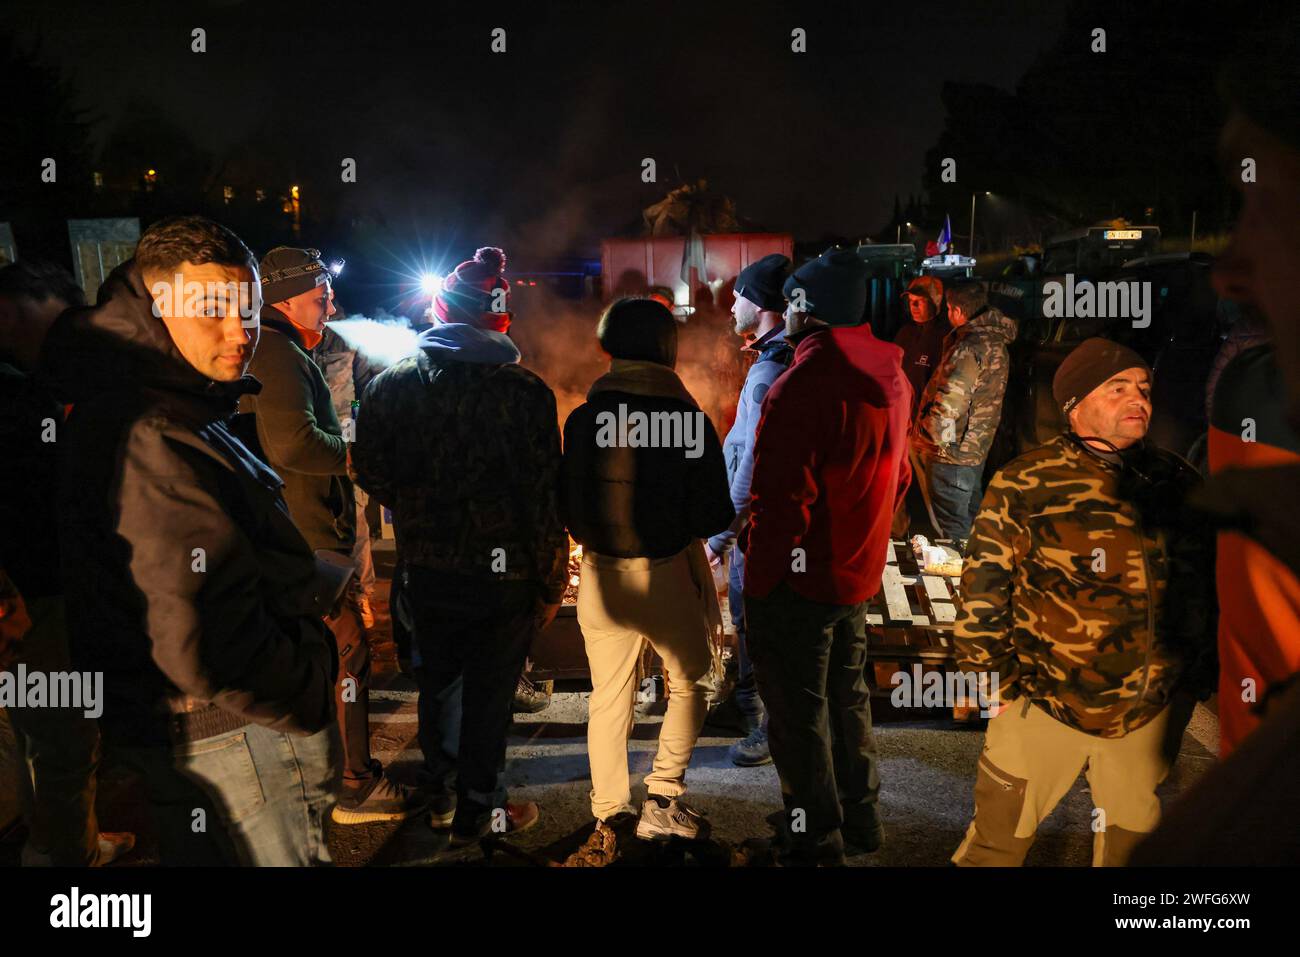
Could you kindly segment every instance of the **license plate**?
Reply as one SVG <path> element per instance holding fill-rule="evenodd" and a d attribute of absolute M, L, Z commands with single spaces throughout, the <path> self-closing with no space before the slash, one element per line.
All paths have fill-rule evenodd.
<path fill-rule="evenodd" d="M 1140 240 L 1142 236 L 1141 230 L 1127 230 L 1114 229 L 1110 230 L 1105 230 L 1103 236 L 1104 240 Z"/>

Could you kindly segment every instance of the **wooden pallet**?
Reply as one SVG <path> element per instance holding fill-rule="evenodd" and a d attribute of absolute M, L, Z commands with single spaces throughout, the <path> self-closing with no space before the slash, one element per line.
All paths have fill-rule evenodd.
<path fill-rule="evenodd" d="M 956 652 L 952 631 L 956 615 L 959 577 L 922 574 L 907 543 L 895 540 L 890 543 L 880 593 L 869 602 L 866 617 L 868 636 L 868 679 L 875 699 L 888 699 L 894 688 L 893 676 L 900 671 L 910 673 L 914 665 L 920 665 L 923 672 L 936 671 L 943 673 L 955 670 Z M 967 709 L 954 709 L 954 716 L 964 720 Z"/>

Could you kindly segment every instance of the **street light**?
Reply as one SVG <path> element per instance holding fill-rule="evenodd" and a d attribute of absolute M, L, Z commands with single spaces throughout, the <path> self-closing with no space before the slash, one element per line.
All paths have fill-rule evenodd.
<path fill-rule="evenodd" d="M 977 193 L 973 192 L 971 202 L 970 227 L 970 257 L 974 257 L 975 234 L 974 230 L 975 218 L 975 206 Z M 990 196 L 992 192 L 984 191 L 983 195 Z"/>

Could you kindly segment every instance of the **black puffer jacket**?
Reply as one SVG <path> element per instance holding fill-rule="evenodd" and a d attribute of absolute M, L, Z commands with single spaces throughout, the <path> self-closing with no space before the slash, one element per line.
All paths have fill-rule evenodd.
<path fill-rule="evenodd" d="M 726 529 L 735 517 L 720 441 L 710 420 L 696 409 L 680 399 L 608 391 L 596 393 L 571 413 L 564 427 L 564 456 L 562 474 L 562 515 L 572 537 L 586 548 L 606 556 L 664 558 L 680 552 L 693 539 L 706 539 Z M 618 417 L 621 404 L 630 418 L 635 412 L 698 416 L 703 428 L 699 457 L 688 457 L 682 447 L 603 446 L 598 440 L 602 412 Z"/>
<path fill-rule="evenodd" d="M 166 743 L 167 714 L 187 698 L 210 702 L 247 722 L 289 732 L 315 732 L 332 720 L 336 651 L 323 621 L 314 557 L 287 514 L 277 476 L 234 437 L 226 424 L 242 394 L 259 387 L 253 378 L 222 384 L 205 378 L 183 359 L 162 323 L 151 312 L 151 299 L 131 261 L 108 277 L 96 307 L 69 311 L 54 324 L 43 349 L 42 365 L 58 398 L 75 404 L 60 438 L 59 528 L 70 639 L 76 668 L 105 673 L 103 726 L 126 744 Z"/>

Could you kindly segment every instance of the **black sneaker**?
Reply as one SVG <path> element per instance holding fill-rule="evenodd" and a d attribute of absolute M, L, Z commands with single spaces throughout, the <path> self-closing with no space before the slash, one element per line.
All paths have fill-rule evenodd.
<path fill-rule="evenodd" d="M 769 747 L 767 731 L 763 725 L 751 731 L 748 736 L 731 747 L 729 753 L 733 764 L 744 767 L 765 765 L 773 762 Z"/>

